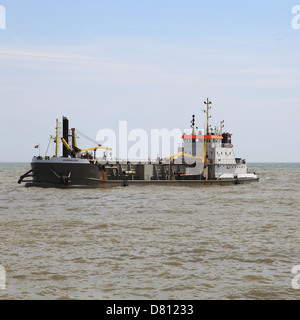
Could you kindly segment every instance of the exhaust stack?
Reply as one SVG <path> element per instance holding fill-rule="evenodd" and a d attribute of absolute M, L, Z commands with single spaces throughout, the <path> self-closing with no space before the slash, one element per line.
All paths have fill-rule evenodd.
<path fill-rule="evenodd" d="M 63 137 L 68 144 L 69 144 L 69 120 L 65 117 L 63 117 Z M 63 143 L 63 157 L 68 157 L 69 153 L 67 149 Z"/>

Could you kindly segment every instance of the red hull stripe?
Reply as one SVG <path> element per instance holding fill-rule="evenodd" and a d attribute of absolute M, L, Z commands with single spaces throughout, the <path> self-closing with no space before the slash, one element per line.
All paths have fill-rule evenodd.
<path fill-rule="evenodd" d="M 223 139 L 223 137 L 222 136 L 210 135 L 183 135 L 182 138 L 185 139 Z"/>

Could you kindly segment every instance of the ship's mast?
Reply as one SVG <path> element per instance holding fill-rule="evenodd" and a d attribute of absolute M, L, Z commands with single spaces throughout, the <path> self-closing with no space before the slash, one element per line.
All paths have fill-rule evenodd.
<path fill-rule="evenodd" d="M 223 119 L 220 123 L 220 134 L 218 135 L 222 136 L 222 130 L 224 127 L 224 121 Z"/>
<path fill-rule="evenodd" d="M 76 137 L 75 128 L 71 128 L 72 134 L 72 148 L 75 152 L 79 152 L 76 150 L 78 150 L 77 146 L 77 142 Z"/>
<path fill-rule="evenodd" d="M 192 135 L 195 135 L 195 115 L 192 115 L 191 127 L 192 129 Z"/>
<path fill-rule="evenodd" d="M 59 137 L 59 122 L 57 118 L 56 120 L 56 135 L 55 140 L 56 146 L 55 153 L 55 157 L 58 157 L 59 141 L 60 140 Z"/>
<path fill-rule="evenodd" d="M 203 110 L 205 114 L 206 112 L 207 118 L 207 120 L 206 127 L 207 125 L 206 132 L 207 137 L 209 134 L 209 119 L 211 116 L 209 114 L 209 109 L 211 109 L 211 105 L 210 107 L 211 101 L 210 102 L 208 97 L 206 102 L 205 100 L 204 103 L 205 105 L 206 103 L 207 109 L 205 110 Z M 204 163 L 207 163 L 208 161 L 208 157 L 207 157 L 209 141 L 209 138 L 205 138 L 204 141 Z"/>
<path fill-rule="evenodd" d="M 206 134 L 209 135 L 209 118 L 211 118 L 211 116 L 209 114 L 209 109 L 211 109 L 211 108 L 210 104 L 213 102 L 209 101 L 209 98 L 206 99 L 208 100 L 203 103 L 206 104 L 207 108 L 207 110 L 202 110 L 206 113 L 207 117 L 207 127 Z"/>

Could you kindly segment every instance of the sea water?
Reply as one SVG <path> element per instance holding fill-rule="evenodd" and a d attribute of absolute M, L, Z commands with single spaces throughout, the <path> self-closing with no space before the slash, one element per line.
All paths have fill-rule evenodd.
<path fill-rule="evenodd" d="M 17 183 L 19 176 L 31 168 L 29 164 L 12 164 L 0 164 L 0 260 L 2 283 L 0 290 L 0 299 L 196 299 L 300 299 L 300 291 L 297 285 L 297 275 L 291 270 L 300 264 L 300 164 L 249 164 L 249 171 L 259 175 L 261 181 L 243 185 L 217 186 L 156 186 L 152 185 L 88 189 L 27 188 Z"/>

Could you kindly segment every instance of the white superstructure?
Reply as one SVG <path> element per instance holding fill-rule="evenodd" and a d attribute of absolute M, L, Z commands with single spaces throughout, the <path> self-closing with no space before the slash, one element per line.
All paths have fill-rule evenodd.
<path fill-rule="evenodd" d="M 193 114 L 191 129 L 185 131 L 182 137 L 183 141 L 183 144 L 179 151 L 183 154 L 192 156 L 199 161 L 203 161 L 204 165 L 204 169 L 203 174 L 209 179 L 257 179 L 257 175 L 254 173 L 248 173 L 248 168 L 245 159 L 240 158 L 236 158 L 231 141 L 232 134 L 228 133 L 222 133 L 222 130 L 224 121 L 222 121 L 220 131 L 216 128 L 213 130 L 209 128 L 208 120 L 210 117 L 209 115 L 210 103 L 208 99 L 205 103 L 208 109 L 204 111 L 207 115 L 207 123 L 206 134 L 202 133 L 204 130 L 195 129 L 195 117 Z"/>

